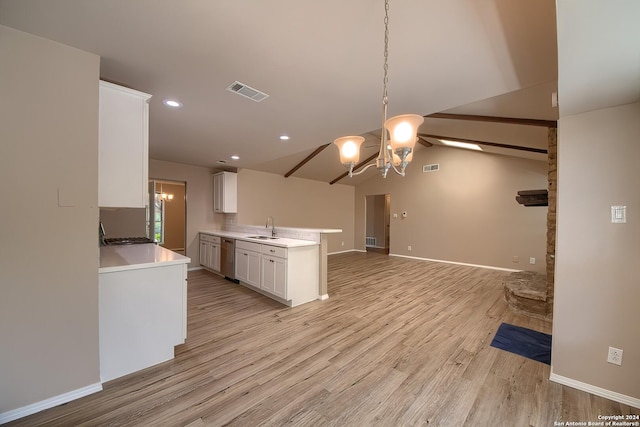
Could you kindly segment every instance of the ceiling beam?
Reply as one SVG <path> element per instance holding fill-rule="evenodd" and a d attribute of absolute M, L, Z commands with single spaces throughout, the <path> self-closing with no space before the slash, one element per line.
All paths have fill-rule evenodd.
<path fill-rule="evenodd" d="M 419 136 L 429 138 L 441 139 L 474 144 L 481 145 L 510 149 L 544 154 L 548 154 L 547 150 L 543 149 L 521 146 L 517 146 L 513 145 L 498 143 L 468 139 L 445 136 L 429 134 L 420 133 Z"/>
<path fill-rule="evenodd" d="M 379 153 L 375 153 L 354 167 L 354 171 L 355 171 L 368 163 L 374 159 L 379 155 Z M 346 172 L 341 175 L 330 182 L 329 184 L 332 185 L 345 177 L 350 173 Z"/>
<path fill-rule="evenodd" d="M 435 113 L 423 117 L 427 118 L 448 119 L 459 120 L 478 121 L 518 125 L 537 126 L 553 128 L 557 128 L 557 121 L 551 120 L 528 119 L 520 118 L 500 117 L 476 115 L 442 113 Z"/>
<path fill-rule="evenodd" d="M 329 143 L 330 144 L 326 144 L 319 147 L 308 156 L 295 166 L 283 176 L 287 178 L 316 156 L 321 152 L 327 147 L 331 144 Z"/>
<path fill-rule="evenodd" d="M 418 142 L 424 146 L 427 147 L 432 147 L 433 145 L 433 144 L 425 139 L 419 135 L 418 136 Z"/>

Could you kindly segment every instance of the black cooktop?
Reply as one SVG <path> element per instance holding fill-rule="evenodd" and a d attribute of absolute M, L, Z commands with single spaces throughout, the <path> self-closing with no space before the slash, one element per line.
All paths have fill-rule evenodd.
<path fill-rule="evenodd" d="M 105 245 L 109 246 L 118 245 L 141 244 L 150 243 L 154 243 L 153 240 L 146 237 L 119 237 L 115 238 L 104 238 Z"/>

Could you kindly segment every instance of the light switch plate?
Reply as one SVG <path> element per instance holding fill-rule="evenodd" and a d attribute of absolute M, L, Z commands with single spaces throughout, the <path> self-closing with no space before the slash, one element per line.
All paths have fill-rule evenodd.
<path fill-rule="evenodd" d="M 611 206 L 611 222 L 614 223 L 626 223 L 626 206 Z"/>

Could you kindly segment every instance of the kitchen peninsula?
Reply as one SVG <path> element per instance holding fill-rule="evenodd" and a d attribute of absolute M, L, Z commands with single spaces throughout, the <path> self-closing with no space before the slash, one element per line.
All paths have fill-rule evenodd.
<path fill-rule="evenodd" d="M 191 259 L 154 244 L 133 244 L 135 245 L 105 246 L 100 248 L 99 289 L 99 336 L 101 381 L 105 382 L 173 358 L 175 346 L 183 343 L 186 338 L 187 314 L 187 265 Z"/>
<path fill-rule="evenodd" d="M 260 226 L 230 224 L 223 230 L 200 230 L 202 252 L 202 239 L 211 236 L 235 239 L 236 273 L 241 284 L 246 285 L 270 297 L 293 307 L 316 299 L 328 299 L 327 284 L 327 235 L 331 233 L 341 233 L 342 229 L 325 229 L 282 227 L 268 229 Z M 201 265 L 204 259 L 201 252 Z"/>

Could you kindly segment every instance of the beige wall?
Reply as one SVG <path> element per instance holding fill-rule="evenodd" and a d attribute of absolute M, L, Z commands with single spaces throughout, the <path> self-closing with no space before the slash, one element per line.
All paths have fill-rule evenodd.
<path fill-rule="evenodd" d="M 372 171 L 372 178 L 356 187 L 356 206 L 355 247 L 364 249 L 365 196 L 372 194 L 391 194 L 390 254 L 394 254 L 496 267 L 544 272 L 546 248 L 546 207 L 523 207 L 514 200 L 518 190 L 544 189 L 547 185 L 547 162 L 475 152 L 468 150 L 433 146 L 429 148 L 419 146 L 404 178 L 390 172 L 386 180 Z M 436 172 L 422 173 L 422 164 L 440 163 L 440 170 Z M 536 257 L 536 265 L 529 265 L 529 257 Z M 519 257 L 519 263 L 512 262 L 514 255 Z M 402 218 L 402 211 L 407 211 L 407 218 Z"/>
<path fill-rule="evenodd" d="M 275 227 L 325 228 L 342 229 L 342 233 L 328 235 L 328 253 L 353 249 L 354 215 L 354 187 L 338 184 L 332 185 L 322 182 L 292 177 L 286 178 L 279 175 L 242 169 L 238 172 L 238 212 L 236 220 L 238 224 L 257 225 L 265 225 L 268 216 L 274 217 Z"/>
<path fill-rule="evenodd" d="M 208 168 L 152 159 L 149 164 L 149 173 L 150 179 L 182 181 L 186 182 L 186 197 L 187 201 L 186 218 L 187 225 L 186 240 L 186 255 L 192 259 L 189 268 L 199 267 L 199 230 L 206 230 L 221 229 L 224 224 L 224 215 L 213 213 L 213 189 L 212 170 Z"/>
<path fill-rule="evenodd" d="M 553 330 L 552 373 L 574 380 L 640 399 L 640 331 L 638 324 L 640 296 L 640 170 L 637 165 L 640 160 L 640 103 L 561 117 L 558 128 L 558 198 L 554 320 Z M 611 224 L 609 208 L 613 205 L 627 205 L 627 224 Z M 609 345 L 624 350 L 622 366 L 615 366 L 606 362 Z"/>
<path fill-rule="evenodd" d="M 0 26 L 0 187 L 0 193 L 10 201 L 0 205 L 0 384 L 0 414 L 85 387 L 99 384 L 98 312 L 98 245 L 97 170 L 99 57 L 6 27 Z"/>

